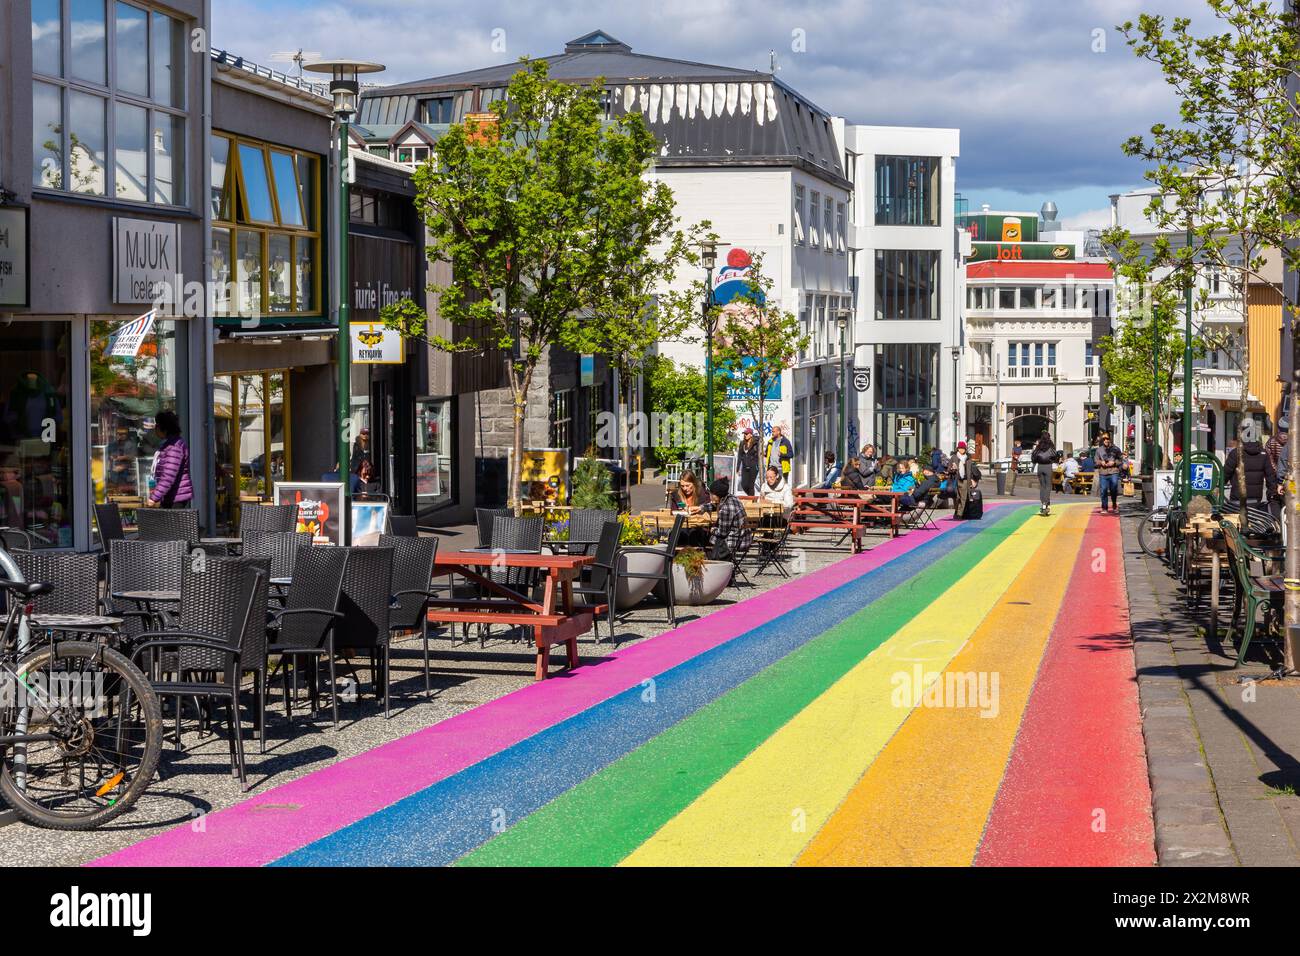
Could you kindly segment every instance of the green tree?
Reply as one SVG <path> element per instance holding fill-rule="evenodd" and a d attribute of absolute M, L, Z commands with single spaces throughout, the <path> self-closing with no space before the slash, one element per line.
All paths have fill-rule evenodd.
<path fill-rule="evenodd" d="M 1191 229 L 1190 244 L 1164 239 L 1151 250 L 1150 263 L 1172 268 L 1180 284 L 1190 285 L 1197 265 L 1212 267 L 1227 277 L 1241 304 L 1244 329 L 1250 282 L 1267 282 L 1263 271 L 1269 249 L 1283 250 L 1292 268 L 1300 268 L 1300 251 L 1292 241 L 1300 235 L 1300 101 L 1296 96 L 1300 34 L 1293 3 L 1275 4 L 1258 0 L 1206 0 L 1220 31 L 1204 36 L 1193 35 L 1190 19 L 1144 15 L 1119 27 L 1136 55 L 1155 64 L 1180 100 L 1179 123 L 1153 125 L 1147 137 L 1134 136 L 1125 143 L 1124 151 L 1151 164 L 1146 177 L 1158 187 L 1147 214 L 1161 228 Z M 1289 577 L 1300 577 L 1300 517 L 1294 487 L 1288 490 L 1289 545 L 1286 572 Z M 1287 623 L 1300 623 L 1300 592 L 1287 592 Z M 1293 671 L 1300 663 L 1300 648 L 1287 643 L 1286 666 Z M 1292 386 L 1292 419 L 1300 417 L 1300 376 Z M 1293 476 L 1300 473 L 1300 447 L 1289 450 Z M 1287 302 L 1292 330 L 1300 313 L 1300 302 Z M 1243 384 L 1243 411 L 1248 397 Z M 1249 367 L 1243 361 L 1243 383 Z"/>
<path fill-rule="evenodd" d="M 451 283 L 430 288 L 440 317 L 462 331 L 459 335 L 430 334 L 427 316 L 408 300 L 383 310 L 385 324 L 446 352 L 503 352 L 513 403 L 513 447 L 509 499 L 517 507 L 527 401 L 537 365 L 548 348 L 563 341 L 582 312 L 598 313 L 609 288 L 609 276 L 642 261 L 667 240 L 672 222 L 663 188 L 642 176 L 658 153 L 657 143 L 638 113 L 604 119 L 601 80 L 586 88 L 551 80 L 545 61 L 526 61 L 510 82 L 505 99 L 491 104 L 495 122 L 454 124 L 435 146 L 434 157 L 415 172 L 416 206 L 427 228 L 429 258 L 451 264 Z"/>
<path fill-rule="evenodd" d="M 647 405 L 653 419 L 660 426 L 651 430 L 652 452 L 660 464 L 679 461 L 689 456 L 703 454 L 707 402 L 705 377 L 702 371 L 691 366 L 679 365 L 666 356 L 655 355 L 646 362 Z M 736 413 L 726 398 L 725 388 L 715 388 L 713 443 L 715 449 L 728 447 L 734 440 Z"/>
<path fill-rule="evenodd" d="M 615 506 L 616 500 L 608 467 L 594 457 L 594 448 L 587 457 L 581 460 L 575 469 L 572 479 L 571 506 L 576 509 L 612 510 Z"/>

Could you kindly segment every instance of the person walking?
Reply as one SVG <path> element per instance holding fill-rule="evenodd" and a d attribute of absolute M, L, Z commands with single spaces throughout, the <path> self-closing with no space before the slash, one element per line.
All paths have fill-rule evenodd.
<path fill-rule="evenodd" d="M 1100 490 L 1101 504 L 1101 512 L 1104 514 L 1108 512 L 1107 502 L 1108 496 L 1113 513 L 1118 514 L 1118 495 L 1122 457 L 1119 450 L 1111 441 L 1109 434 L 1103 434 L 1095 454 L 1095 473 Z"/>
<path fill-rule="evenodd" d="M 1265 536 L 1278 531 L 1277 523 L 1268 509 L 1268 496 L 1278 483 L 1277 474 L 1260 441 L 1244 441 L 1245 428 L 1242 439 L 1227 455 L 1224 468 L 1224 482 L 1230 502 L 1239 509 L 1242 503 L 1240 483 L 1245 483 L 1245 501 L 1251 536 Z"/>
<path fill-rule="evenodd" d="M 1050 515 L 1050 499 L 1052 483 L 1053 465 L 1056 453 L 1049 431 L 1043 430 L 1031 453 L 1031 460 L 1035 464 L 1038 475 L 1041 508 L 1039 513 L 1044 516 Z"/>
<path fill-rule="evenodd" d="M 755 496 L 760 464 L 760 448 L 752 428 L 748 427 L 744 429 L 742 440 L 737 450 L 737 464 L 740 475 L 740 487 L 743 494 L 747 496 Z"/>
<path fill-rule="evenodd" d="M 1276 431 L 1265 445 L 1265 452 L 1278 479 L 1276 488 L 1269 496 L 1269 509 L 1274 519 L 1280 521 L 1284 501 L 1283 478 L 1283 465 L 1287 460 L 1287 448 L 1289 437 L 1289 421 L 1284 417 L 1278 422 Z"/>
<path fill-rule="evenodd" d="M 154 486 L 146 502 L 147 507 L 170 508 L 190 508 L 193 498 L 193 489 L 190 473 L 190 452 L 188 444 L 182 436 L 178 417 L 174 411 L 164 410 L 157 415 L 156 428 L 163 440 L 154 458 L 152 472 L 154 480 Z"/>
<path fill-rule="evenodd" d="M 975 488 L 981 476 L 977 462 L 968 454 L 967 444 L 963 441 L 958 443 L 956 453 L 949 462 L 949 474 L 953 482 L 953 492 L 955 497 L 954 518 L 959 519 L 964 517 L 971 490 Z"/>
<path fill-rule="evenodd" d="M 1009 494 L 1014 497 L 1018 473 L 1020 459 L 1023 452 L 1022 443 L 1020 439 L 1016 439 L 1011 450 L 1011 456 L 1010 471 L 1008 483 Z"/>
<path fill-rule="evenodd" d="M 777 466 L 784 477 L 789 480 L 794 450 L 790 441 L 784 437 L 782 427 L 778 425 L 774 425 L 764 453 L 764 463 L 769 466 Z"/>

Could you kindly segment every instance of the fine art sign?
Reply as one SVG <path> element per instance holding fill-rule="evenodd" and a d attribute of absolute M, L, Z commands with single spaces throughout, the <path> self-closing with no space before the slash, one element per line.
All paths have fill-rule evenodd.
<path fill-rule="evenodd" d="M 163 294 L 164 287 L 169 285 L 175 290 L 180 288 L 180 276 L 179 223 L 122 218 L 114 218 L 114 302 L 120 304 L 154 304 Z"/>

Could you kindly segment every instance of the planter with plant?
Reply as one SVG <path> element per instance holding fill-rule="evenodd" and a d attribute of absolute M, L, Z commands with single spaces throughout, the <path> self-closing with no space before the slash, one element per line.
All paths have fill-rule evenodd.
<path fill-rule="evenodd" d="M 694 606 L 710 604 L 723 592 L 730 583 L 732 575 L 732 562 L 710 560 L 703 549 L 691 547 L 680 549 L 674 559 L 672 571 L 675 603 L 679 605 Z M 662 601 L 665 597 L 664 588 L 661 584 L 655 591 Z"/>
<path fill-rule="evenodd" d="M 621 553 L 618 560 L 620 569 L 637 574 L 650 574 L 662 571 L 664 560 L 661 545 L 655 544 L 641 522 L 629 514 L 623 514 L 618 517 L 621 525 L 620 548 L 653 548 L 659 552 L 645 552 Z M 641 602 L 654 588 L 656 583 L 653 579 L 637 578 L 627 578 L 620 576 L 617 581 L 616 596 L 616 606 L 619 611 L 626 610 Z"/>

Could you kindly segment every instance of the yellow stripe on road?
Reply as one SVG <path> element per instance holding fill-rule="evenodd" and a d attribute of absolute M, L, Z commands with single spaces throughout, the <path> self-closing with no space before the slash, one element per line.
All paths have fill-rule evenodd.
<path fill-rule="evenodd" d="M 1008 762 L 1034 681 L 1090 517 L 1090 508 L 1064 509 L 1053 534 L 1035 554 L 933 688 L 924 705 L 914 711 L 797 860 L 798 865 L 921 865 L 966 866 L 971 865 Z M 972 686 L 986 692 L 971 701 Z"/>
<path fill-rule="evenodd" d="M 1058 522 L 1055 517 L 1027 522 L 917 615 L 623 861 L 623 865 L 789 865 L 828 818 L 910 712 L 910 705 L 895 706 L 897 675 L 911 675 L 917 663 L 927 671 L 941 671 L 971 635 Z"/>

